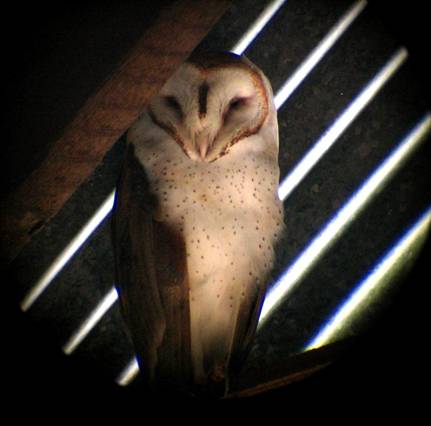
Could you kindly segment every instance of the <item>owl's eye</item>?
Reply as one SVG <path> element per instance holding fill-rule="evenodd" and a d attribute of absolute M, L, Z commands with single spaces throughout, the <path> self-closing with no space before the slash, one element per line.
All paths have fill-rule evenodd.
<path fill-rule="evenodd" d="M 247 100 L 247 98 L 242 97 L 235 97 L 230 101 L 229 108 L 230 111 L 236 110 L 245 105 Z"/>
<path fill-rule="evenodd" d="M 177 100 L 174 96 L 165 96 L 165 101 L 168 106 L 181 116 L 182 116 L 182 110 L 181 106 Z"/>
<path fill-rule="evenodd" d="M 232 98 L 228 105 L 225 109 L 222 116 L 223 122 L 229 121 L 232 117 L 232 115 L 231 114 L 242 109 L 243 107 L 247 105 L 249 98 L 245 97 L 235 97 L 233 98 Z"/>

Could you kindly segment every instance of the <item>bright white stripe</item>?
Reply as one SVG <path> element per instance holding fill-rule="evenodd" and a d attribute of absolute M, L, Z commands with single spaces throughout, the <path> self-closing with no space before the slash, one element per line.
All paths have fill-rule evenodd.
<path fill-rule="evenodd" d="M 103 299 L 99 303 L 89 316 L 85 320 L 64 345 L 62 350 L 68 355 L 70 355 L 86 337 L 103 316 L 118 299 L 118 295 L 114 286 Z"/>
<path fill-rule="evenodd" d="M 260 327 L 271 311 L 277 307 L 286 296 L 304 276 L 321 256 L 327 251 L 348 226 L 385 185 L 394 174 L 406 161 L 425 138 L 431 129 L 431 115 L 429 112 L 387 157 L 350 198 L 301 253 L 268 292 L 265 299 L 260 318 Z"/>
<path fill-rule="evenodd" d="M 99 225 L 110 212 L 113 206 L 115 190 L 111 192 L 111 193 L 90 219 L 68 244 L 34 285 L 21 302 L 21 309 L 26 312 L 41 294 L 55 278 L 65 265 L 80 248 Z"/>
<path fill-rule="evenodd" d="M 297 186 L 322 157 L 332 146 L 345 130 L 355 119 L 376 95 L 384 85 L 395 73 L 405 61 L 408 55 L 406 48 L 400 48 L 387 63 L 353 100 L 343 112 L 325 132 L 283 181 L 280 185 L 278 192 L 280 199 L 284 200 Z"/>
<path fill-rule="evenodd" d="M 404 234 L 384 257 L 375 266 L 364 279 L 357 285 L 355 289 L 335 313 L 326 323 L 316 335 L 306 346 L 303 350 L 315 349 L 329 343 L 343 329 L 343 325 L 357 313 L 372 291 L 378 287 L 381 283 L 385 282 L 385 278 L 392 269 L 411 250 L 418 240 L 427 235 L 431 221 L 431 206 L 410 229 Z"/>
<path fill-rule="evenodd" d="M 240 56 L 244 52 L 275 14 L 279 10 L 286 0 L 273 0 L 268 4 L 257 18 L 245 33 L 241 37 L 237 42 L 230 50 Z"/>
<path fill-rule="evenodd" d="M 317 46 L 314 48 L 303 62 L 286 82 L 278 92 L 274 100 L 277 110 L 302 82 L 324 56 L 340 38 L 366 6 L 367 2 L 364 0 L 358 0 L 349 9 L 337 22 L 330 30 Z"/>
<path fill-rule="evenodd" d="M 130 383 L 138 376 L 139 372 L 139 368 L 138 363 L 136 357 L 134 357 L 127 365 L 125 368 L 116 379 L 116 383 L 121 386 L 126 386 Z"/>

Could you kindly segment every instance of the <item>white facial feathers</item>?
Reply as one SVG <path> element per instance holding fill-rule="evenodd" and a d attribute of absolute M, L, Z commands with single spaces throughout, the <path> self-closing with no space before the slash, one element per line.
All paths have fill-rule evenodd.
<path fill-rule="evenodd" d="M 150 115 L 155 122 L 171 135 L 192 160 L 211 162 L 226 154 L 231 147 L 241 139 L 257 132 L 263 124 L 269 112 L 275 113 L 275 109 L 268 105 L 272 98 L 268 82 L 261 72 L 245 58 L 237 59 L 222 63 L 210 62 L 205 57 L 202 61 L 184 63 L 152 101 L 149 108 Z"/>

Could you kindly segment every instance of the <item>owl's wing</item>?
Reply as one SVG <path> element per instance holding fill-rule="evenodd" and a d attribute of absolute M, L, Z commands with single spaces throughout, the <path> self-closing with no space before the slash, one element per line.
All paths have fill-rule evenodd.
<path fill-rule="evenodd" d="M 156 220 L 154 216 L 157 209 L 157 197 L 152 193 L 145 171 L 135 156 L 133 145 L 129 145 L 117 190 L 113 220 L 113 235 L 116 270 L 116 285 L 119 290 L 121 307 L 133 340 L 142 374 L 148 382 L 158 381 L 186 383 L 190 376 L 190 336 L 188 296 L 188 281 L 185 245 L 181 234 L 177 233 L 164 222 Z"/>
<path fill-rule="evenodd" d="M 231 351 L 230 366 L 231 373 L 235 375 L 239 373 L 250 350 L 254 339 L 259 318 L 265 295 L 265 287 L 254 283 L 249 286 L 239 306 Z"/>

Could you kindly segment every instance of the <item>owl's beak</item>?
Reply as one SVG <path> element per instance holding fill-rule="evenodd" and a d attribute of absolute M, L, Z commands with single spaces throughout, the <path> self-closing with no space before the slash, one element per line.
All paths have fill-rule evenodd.
<path fill-rule="evenodd" d="M 210 149 L 211 151 L 212 140 L 211 136 L 206 132 L 205 133 L 199 134 L 195 141 L 196 152 L 199 156 L 202 161 L 204 161 L 209 153 Z"/>
<path fill-rule="evenodd" d="M 209 141 L 210 140 L 206 139 L 200 143 L 199 148 L 199 153 L 202 160 L 204 160 L 208 151 L 209 145 Z"/>

